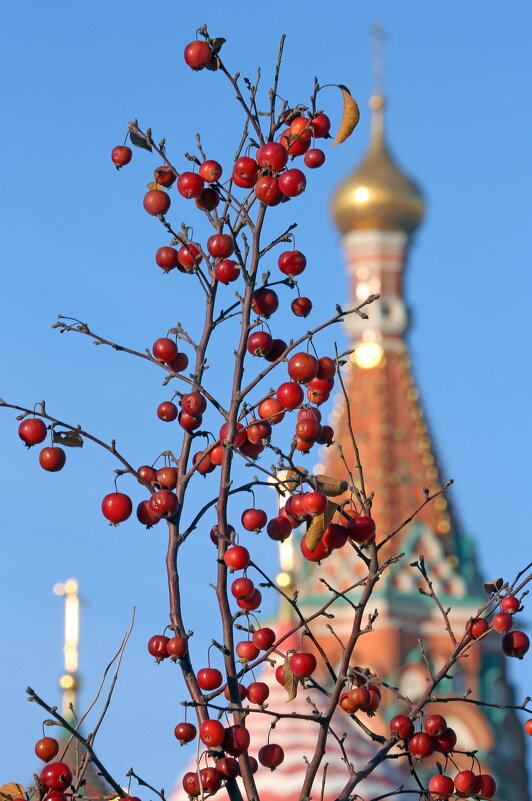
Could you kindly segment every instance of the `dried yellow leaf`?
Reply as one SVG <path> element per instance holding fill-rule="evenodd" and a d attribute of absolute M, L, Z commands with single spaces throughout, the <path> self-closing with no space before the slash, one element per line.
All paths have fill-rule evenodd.
<path fill-rule="evenodd" d="M 348 483 L 344 480 L 338 479 L 323 475 L 316 475 L 315 477 L 317 481 L 317 489 L 328 497 L 335 497 L 344 493 L 348 490 Z"/>
<path fill-rule="evenodd" d="M 335 503 L 328 501 L 325 511 L 320 515 L 314 517 L 305 535 L 305 540 L 308 548 L 312 552 L 318 547 L 324 532 L 327 527 L 331 522 L 338 507 Z"/>
<path fill-rule="evenodd" d="M 344 104 L 342 118 L 340 125 L 335 138 L 332 144 L 333 146 L 343 142 L 349 137 L 355 128 L 359 121 L 360 115 L 360 111 L 357 103 L 346 86 L 340 84 L 338 87 L 342 92 Z"/>
<path fill-rule="evenodd" d="M 11 801 L 16 798 L 25 798 L 25 792 L 23 786 L 17 783 L 6 783 L 0 787 L 0 798 L 4 801 Z"/>
<path fill-rule="evenodd" d="M 283 664 L 283 685 L 287 691 L 288 695 L 287 701 L 293 700 L 297 695 L 298 679 L 293 673 L 290 668 L 288 661 Z"/>

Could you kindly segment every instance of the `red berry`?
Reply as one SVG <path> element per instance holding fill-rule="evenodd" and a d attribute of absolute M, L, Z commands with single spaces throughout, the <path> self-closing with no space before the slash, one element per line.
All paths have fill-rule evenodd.
<path fill-rule="evenodd" d="M 303 652 L 298 652 L 289 657 L 289 665 L 293 674 L 301 678 L 309 677 L 313 673 L 317 665 L 316 658 L 313 653 Z"/>
<path fill-rule="evenodd" d="M 216 689 L 221 686 L 223 680 L 221 672 L 217 669 L 213 668 L 205 668 L 199 670 L 197 674 L 197 681 L 199 686 L 202 690 L 209 691 Z"/>
<path fill-rule="evenodd" d="M 178 415 L 178 408 L 173 402 L 167 401 L 161 403 L 157 408 L 157 417 L 163 421 L 169 422 L 176 419 Z"/>
<path fill-rule="evenodd" d="M 213 57 L 213 52 L 207 42 L 200 40 L 196 40 L 189 43 L 184 50 L 184 57 L 187 64 L 190 67 L 194 70 L 200 70 L 205 68 L 211 61 Z"/>
<path fill-rule="evenodd" d="M 183 353 L 178 353 L 175 359 L 168 363 L 168 367 L 170 367 L 174 372 L 178 373 L 184 371 L 188 367 L 189 361 L 188 357 Z"/>
<path fill-rule="evenodd" d="M 201 724 L 199 731 L 199 735 L 202 742 L 211 748 L 215 748 L 221 745 L 224 739 L 225 731 L 223 724 L 219 721 L 215 720 L 208 720 Z"/>
<path fill-rule="evenodd" d="M 194 243 L 188 242 L 181 246 L 178 252 L 178 269 L 182 272 L 190 273 L 194 271 L 198 264 L 200 264 L 203 258 L 199 249 Z"/>
<path fill-rule="evenodd" d="M 237 599 L 250 599 L 255 590 L 253 582 L 248 578 L 243 577 L 233 581 L 231 588 L 232 595 Z"/>
<path fill-rule="evenodd" d="M 390 733 L 396 733 L 399 738 L 404 740 L 408 740 L 413 736 L 415 731 L 413 722 L 406 715 L 395 715 L 390 722 Z"/>
<path fill-rule="evenodd" d="M 170 167 L 166 165 L 162 165 L 154 170 L 154 179 L 158 184 L 167 188 L 171 186 L 175 181 L 177 176 Z"/>
<path fill-rule="evenodd" d="M 365 516 L 351 518 L 347 524 L 347 532 L 351 540 L 359 544 L 363 544 L 372 541 L 375 535 L 375 522 L 370 517 Z"/>
<path fill-rule="evenodd" d="M 408 749 L 414 758 L 419 759 L 429 756 L 434 752 L 435 744 L 433 738 L 425 732 L 419 732 L 412 737 L 408 742 Z"/>
<path fill-rule="evenodd" d="M 453 794 L 454 788 L 454 782 L 450 777 L 439 774 L 434 775 L 429 781 L 428 788 L 430 792 L 430 798 L 434 801 L 448 801 L 449 797 Z"/>
<path fill-rule="evenodd" d="M 288 158 L 288 154 L 286 150 L 281 144 L 274 142 L 269 142 L 257 149 L 256 156 L 256 160 L 261 167 L 272 172 L 277 172 L 283 169 L 286 165 Z"/>
<path fill-rule="evenodd" d="M 157 265 L 167 272 L 178 266 L 178 252 L 173 248 L 169 246 L 161 246 L 156 252 L 155 258 Z"/>
<path fill-rule="evenodd" d="M 528 635 L 521 631 L 508 631 L 502 639 L 502 649 L 506 655 L 522 659 L 529 649 L 530 643 Z"/>
<path fill-rule="evenodd" d="M 299 383 L 307 383 L 316 377 L 318 369 L 318 362 L 316 358 L 310 354 L 303 352 L 298 352 L 289 359 L 287 367 L 290 378 Z"/>
<path fill-rule="evenodd" d="M 253 311 L 258 315 L 268 318 L 277 310 L 279 303 L 277 293 L 273 290 L 266 287 L 262 287 L 254 292 L 251 306 Z"/>
<path fill-rule="evenodd" d="M 235 185 L 242 188 L 249 189 L 253 188 L 256 183 L 257 179 L 255 178 L 246 178 L 239 175 L 235 173 L 232 174 L 232 179 Z"/>
<path fill-rule="evenodd" d="M 285 382 L 278 387 L 276 395 L 279 401 L 285 409 L 292 410 L 301 405 L 303 401 L 303 391 L 298 384 L 291 382 Z"/>
<path fill-rule="evenodd" d="M 245 641 L 239 642 L 236 646 L 235 650 L 237 654 L 242 661 L 251 661 L 257 658 L 259 653 L 259 649 L 253 644 L 253 641 Z"/>
<path fill-rule="evenodd" d="M 114 525 L 123 522 L 129 518 L 132 512 L 132 502 L 129 496 L 119 492 L 115 492 L 105 496 L 101 505 L 103 515 Z"/>
<path fill-rule="evenodd" d="M 162 190 L 149 190 L 145 195 L 143 201 L 144 208 L 150 215 L 155 216 L 166 213 L 169 209 L 171 204 L 170 196 Z"/>
<path fill-rule="evenodd" d="M 275 678 L 278 683 L 282 686 L 284 686 L 284 665 L 280 665 L 276 668 L 275 673 Z"/>
<path fill-rule="evenodd" d="M 287 345 L 285 341 L 277 338 L 273 340 L 271 349 L 266 355 L 265 353 L 265 358 L 268 362 L 272 363 L 278 360 L 284 353 L 286 351 Z"/>
<path fill-rule="evenodd" d="M 325 154 L 321 149 L 314 148 L 308 150 L 305 154 L 304 158 L 304 162 L 306 166 L 312 169 L 318 168 L 324 164 L 326 159 Z"/>
<path fill-rule="evenodd" d="M 252 640 L 255 645 L 261 650 L 265 651 L 270 649 L 274 643 L 276 639 L 275 633 L 272 629 L 268 628 L 260 628 L 255 631 L 252 636 Z"/>
<path fill-rule="evenodd" d="M 260 531 L 267 524 L 267 514 L 261 509 L 252 508 L 244 511 L 241 517 L 241 521 L 244 528 L 249 531 Z"/>
<path fill-rule="evenodd" d="M 483 618 L 473 618 L 469 620 L 466 626 L 466 631 L 469 635 L 475 639 L 477 639 L 487 632 L 489 629 L 489 625 L 487 621 Z"/>
<path fill-rule="evenodd" d="M 514 596 L 507 596 L 501 600 L 501 607 L 502 611 L 512 614 L 516 613 L 520 607 L 520 603 L 518 599 Z"/>
<path fill-rule="evenodd" d="M 329 380 L 335 377 L 336 370 L 336 366 L 334 360 L 327 356 L 318 358 L 318 372 L 317 377 L 320 379 Z"/>
<path fill-rule="evenodd" d="M 246 430 L 247 439 L 251 443 L 255 445 L 262 443 L 263 440 L 268 440 L 272 432 L 271 423 L 264 421 L 251 421 Z"/>
<path fill-rule="evenodd" d="M 287 150 L 289 155 L 293 157 L 299 156 L 305 153 L 310 147 L 312 135 L 310 129 L 302 133 L 295 135 L 292 133 L 291 129 L 287 129 L 280 135 L 280 143 Z"/>
<path fill-rule="evenodd" d="M 328 134 L 331 126 L 331 122 L 327 115 L 323 114 L 319 114 L 311 120 L 311 126 L 313 131 L 316 138 L 322 138 Z"/>
<path fill-rule="evenodd" d="M 183 657 L 188 651 L 188 643 L 186 638 L 179 636 L 174 636 L 168 640 L 167 646 L 167 650 L 168 656 L 172 657 L 174 661 Z"/>
<path fill-rule="evenodd" d="M 262 596 L 259 590 L 256 587 L 253 593 L 250 598 L 239 598 L 237 601 L 237 605 L 242 609 L 246 611 L 254 611 L 259 608 L 262 602 Z"/>
<path fill-rule="evenodd" d="M 117 146 L 113 148 L 111 155 L 112 160 L 116 167 L 119 168 L 127 164 L 131 161 L 132 157 L 132 149 L 127 146 Z"/>
<path fill-rule="evenodd" d="M 334 441 L 334 429 L 330 426 L 326 425 L 322 426 L 320 434 L 317 440 L 317 444 L 331 445 Z"/>
<path fill-rule="evenodd" d="M 230 257 L 234 251 L 234 244 L 233 239 L 230 235 L 224 234 L 215 234 L 208 238 L 207 243 L 207 250 L 212 257 L 224 259 Z"/>
<path fill-rule="evenodd" d="M 524 727 L 526 734 L 532 736 L 532 719 L 528 719 L 525 723 Z"/>
<path fill-rule="evenodd" d="M 246 182 L 246 188 L 250 188 L 257 183 L 259 167 L 256 161 L 249 157 L 245 156 L 238 158 L 233 167 L 233 181 L 237 177 Z"/>
<path fill-rule="evenodd" d="M 475 787 L 477 776 L 470 770 L 462 770 L 454 778 L 454 784 L 456 792 L 462 794 L 466 797 L 468 797 Z"/>
<path fill-rule="evenodd" d="M 220 197 L 216 191 L 211 186 L 203 189 L 199 197 L 195 199 L 195 204 L 199 209 L 207 211 L 212 211 L 219 205 Z"/>
<path fill-rule="evenodd" d="M 278 267 L 282 273 L 289 276 L 293 276 L 301 274 L 305 269 L 307 262 L 306 258 L 303 253 L 297 250 L 290 251 L 286 251 L 281 254 L 278 259 Z"/>
<path fill-rule="evenodd" d="M 168 466 L 156 470 L 155 479 L 158 484 L 159 484 L 161 489 L 175 489 L 177 485 L 178 473 L 176 469 Z"/>
<path fill-rule="evenodd" d="M 231 757 L 223 757 L 216 762 L 216 768 L 221 774 L 227 778 L 233 778 L 237 777 L 240 773 L 239 763 L 235 758 Z"/>
<path fill-rule="evenodd" d="M 160 661 L 168 657 L 167 645 L 170 639 L 164 635 L 153 635 L 148 642 L 148 652 L 159 661 Z"/>
<path fill-rule="evenodd" d="M 281 764 L 284 760 L 284 752 L 281 746 L 277 744 L 269 744 L 262 747 L 261 748 L 258 753 L 258 759 L 261 764 L 273 770 Z"/>
<path fill-rule="evenodd" d="M 440 752 L 446 754 L 454 750 L 457 740 L 457 736 L 455 732 L 452 728 L 448 728 L 439 736 L 433 738 L 435 750 Z"/>
<path fill-rule="evenodd" d="M 312 303 L 309 298 L 303 297 L 298 297 L 291 302 L 291 307 L 292 311 L 296 316 L 301 317 L 307 317 L 310 313 L 312 309 Z"/>
<path fill-rule="evenodd" d="M 142 465 L 144 466 L 139 467 L 137 471 L 139 478 L 148 483 L 153 483 L 156 479 L 156 472 L 154 468 L 146 465 Z"/>
<path fill-rule="evenodd" d="M 233 570 L 243 570 L 249 565 L 250 559 L 249 551 L 244 546 L 237 545 L 227 549 L 224 555 L 224 561 L 227 567 Z"/>
<path fill-rule="evenodd" d="M 42 737 L 35 745 L 34 749 L 37 756 L 38 757 L 45 762 L 48 762 L 56 756 L 59 750 L 59 744 L 56 739 L 49 737 Z"/>
<path fill-rule="evenodd" d="M 317 562 L 322 561 L 330 556 L 331 551 L 327 550 L 322 541 L 311 551 L 306 541 L 306 537 L 303 537 L 300 542 L 300 548 L 303 555 L 308 561 Z"/>
<path fill-rule="evenodd" d="M 207 160 L 201 164 L 198 171 L 201 178 L 206 182 L 210 183 L 218 181 L 222 174 L 222 167 L 216 160 Z"/>
<path fill-rule="evenodd" d="M 276 541 L 283 541 L 291 535 L 292 529 L 289 521 L 284 517 L 278 516 L 270 519 L 267 525 L 267 533 L 270 538 Z"/>
<path fill-rule="evenodd" d="M 40 779 L 44 786 L 49 790 L 63 791 L 72 783 L 72 774 L 70 768 L 64 762 L 49 762 L 42 770 L 40 774 Z"/>
<path fill-rule="evenodd" d="M 44 422 L 38 418 L 30 418 L 22 421 L 18 428 L 18 435 L 28 447 L 43 442 L 46 438 L 47 428 Z"/>
<path fill-rule="evenodd" d="M 440 715 L 435 714 L 427 717 L 424 723 L 424 729 L 426 733 L 430 735 L 435 737 L 439 737 L 446 731 L 447 727 L 447 723 L 444 717 Z"/>
<path fill-rule="evenodd" d="M 225 729 L 225 736 L 222 745 L 222 749 L 233 756 L 238 756 L 246 751 L 249 746 L 250 740 L 249 732 L 243 725 L 235 724 Z"/>
<path fill-rule="evenodd" d="M 187 772 L 183 777 L 182 781 L 182 785 L 187 795 L 192 796 L 196 796 L 200 795 L 201 789 L 199 777 L 196 773 L 191 772 Z"/>
<path fill-rule="evenodd" d="M 255 186 L 255 193 L 257 198 L 267 206 L 276 206 L 281 202 L 284 196 L 279 184 L 279 180 L 277 178 L 270 176 L 262 176 L 257 182 Z"/>
<path fill-rule="evenodd" d="M 64 466 L 66 462 L 66 455 L 64 450 L 59 447 L 54 446 L 50 447 L 46 447 L 42 449 L 39 455 L 39 462 L 42 468 L 50 472 L 56 472 L 61 470 Z"/>
<path fill-rule="evenodd" d="M 193 455 L 193 463 L 197 470 L 201 475 L 205 475 L 211 472 L 215 469 L 216 465 L 212 462 L 210 458 L 210 454 L 206 454 L 203 450 L 198 452 Z"/>
<path fill-rule="evenodd" d="M 305 190 L 306 184 L 306 179 L 304 173 L 297 169 L 292 168 L 282 173 L 279 178 L 279 187 L 283 194 L 289 197 L 294 197 L 300 195 Z"/>
<path fill-rule="evenodd" d="M 175 359 L 178 353 L 178 349 L 176 343 L 172 340 L 168 338 L 159 338 L 153 343 L 152 350 L 153 356 L 159 361 L 166 362 L 170 362 Z"/>
<path fill-rule="evenodd" d="M 205 397 L 198 391 L 193 391 L 195 392 L 188 393 L 182 396 L 181 400 L 181 404 L 183 411 L 190 415 L 194 415 L 195 416 L 203 413 L 207 407 L 207 402 Z"/>
<path fill-rule="evenodd" d="M 265 400 L 259 404 L 258 412 L 261 419 L 269 419 L 269 422 L 273 425 L 281 422 L 285 414 L 284 407 L 277 398 L 272 397 Z"/>
<path fill-rule="evenodd" d="M 248 351 L 252 356 L 262 357 L 266 355 L 271 351 L 273 343 L 271 335 L 265 331 L 257 331 L 249 335 L 246 346 Z"/>
<path fill-rule="evenodd" d="M 236 280 L 240 275 L 240 268 L 235 260 L 228 259 L 224 259 L 215 265 L 214 271 L 216 279 L 222 283 L 227 284 Z"/>
<path fill-rule="evenodd" d="M 184 411 L 181 411 L 178 415 L 178 422 L 184 429 L 188 431 L 192 431 L 196 429 L 201 425 L 202 421 L 202 415 L 191 415 Z"/>
<path fill-rule="evenodd" d="M 493 617 L 491 623 L 494 630 L 500 633 L 505 633 L 509 631 L 512 627 L 513 623 L 513 619 L 511 614 L 507 612 L 497 612 Z"/>
<path fill-rule="evenodd" d="M 222 782 L 222 776 L 215 767 L 208 767 L 200 770 L 201 783 L 204 790 L 211 794 L 215 794 L 220 789 Z"/>
<path fill-rule="evenodd" d="M 177 183 L 177 189 L 180 194 L 187 199 L 199 197 L 204 188 L 204 181 L 200 174 L 187 171 L 182 173 L 178 178 Z"/>
<path fill-rule="evenodd" d="M 479 781 L 478 780 L 479 793 L 483 799 L 491 799 L 496 791 L 496 783 L 492 776 L 488 774 L 481 774 L 477 777 Z"/>
<path fill-rule="evenodd" d="M 160 518 L 169 519 L 177 512 L 178 506 L 178 500 L 176 495 L 169 490 L 163 489 L 154 493 L 149 500 L 151 511 Z"/>
<path fill-rule="evenodd" d="M 303 510 L 306 515 L 313 516 L 319 515 L 323 513 L 327 506 L 327 498 L 323 493 L 317 492 L 308 492 L 303 497 L 302 504 Z"/>
<path fill-rule="evenodd" d="M 233 443 L 236 448 L 240 448 L 244 444 L 246 440 L 246 434 L 243 429 L 243 425 L 237 422 L 236 427 L 236 433 L 233 438 Z M 219 434 L 219 438 L 223 443 L 227 438 L 227 434 L 228 426 L 225 422 L 220 429 Z"/>
<path fill-rule="evenodd" d="M 197 731 L 195 726 L 192 724 L 187 722 L 183 722 L 176 725 L 174 732 L 175 737 L 179 740 L 180 744 L 183 745 L 195 739 Z"/>
<path fill-rule="evenodd" d="M 343 547 L 347 540 L 347 531 L 343 525 L 332 523 L 325 529 L 322 539 L 323 546 L 328 550 L 338 549 Z"/>
<path fill-rule="evenodd" d="M 160 519 L 151 509 L 149 502 L 149 500 L 143 500 L 138 504 L 136 512 L 139 522 L 149 528 L 158 523 Z"/>

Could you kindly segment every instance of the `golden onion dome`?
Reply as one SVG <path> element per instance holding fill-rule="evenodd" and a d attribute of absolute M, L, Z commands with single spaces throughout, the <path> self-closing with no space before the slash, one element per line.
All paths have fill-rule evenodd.
<path fill-rule="evenodd" d="M 369 148 L 361 163 L 338 187 L 333 196 L 332 203 L 332 215 L 335 223 L 342 233 L 358 230 L 378 229 L 383 230 L 397 230 L 411 233 L 418 227 L 424 216 L 425 204 L 419 187 L 403 173 L 395 163 L 388 149 L 384 135 L 383 117 L 384 101 L 382 95 L 374 95 L 369 102 L 372 112 L 372 128 Z"/>

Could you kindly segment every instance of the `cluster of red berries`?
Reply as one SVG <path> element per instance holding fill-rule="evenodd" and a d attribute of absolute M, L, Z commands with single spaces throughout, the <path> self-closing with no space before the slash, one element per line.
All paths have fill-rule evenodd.
<path fill-rule="evenodd" d="M 418 760 L 431 756 L 435 751 L 446 755 L 452 752 L 456 746 L 457 738 L 455 731 L 447 725 L 445 718 L 438 714 L 432 714 L 425 719 L 422 731 L 416 733 L 413 721 L 405 715 L 396 715 L 390 722 L 390 733 L 398 739 L 403 740 L 410 754 Z M 440 774 L 433 776 L 429 783 L 430 799 L 448 798 L 455 791 L 462 797 L 466 798 L 472 796 L 488 799 L 492 798 L 496 789 L 496 784 L 492 776 L 488 774 L 475 774 L 468 770 L 459 772 L 453 780 L 446 776 Z"/>
<path fill-rule="evenodd" d="M 73 777 L 70 767 L 65 762 L 51 762 L 57 755 L 59 751 L 59 744 L 56 739 L 49 737 L 42 737 L 35 745 L 35 754 L 42 760 L 47 763 L 41 772 L 39 777 L 41 782 L 45 789 L 44 801 L 67 801 L 67 797 L 64 793 L 71 784 Z M 22 799 L 15 799 L 15 801 L 25 801 Z"/>
<path fill-rule="evenodd" d="M 530 639 L 524 631 L 512 630 L 515 622 L 515 614 L 520 608 L 520 602 L 515 596 L 509 595 L 502 598 L 499 611 L 494 614 L 491 620 L 491 627 L 487 619 L 482 617 L 474 618 L 468 621 L 466 631 L 472 638 L 477 639 L 484 635 L 491 629 L 504 635 L 501 642 L 502 651 L 508 656 L 522 659 L 529 649 L 530 645 Z"/>
<path fill-rule="evenodd" d="M 27 447 L 42 443 L 46 439 L 47 433 L 47 428 L 44 422 L 39 418 L 27 418 L 20 423 L 18 430 L 18 434 Z M 66 456 L 65 451 L 60 447 L 53 446 L 44 448 L 40 451 L 39 458 L 39 462 L 42 468 L 50 472 L 56 472 L 62 469 L 66 462 Z"/>
<path fill-rule="evenodd" d="M 343 693 L 340 697 L 339 702 L 340 707 L 345 711 L 351 714 L 362 711 L 371 716 L 375 714 L 381 702 L 381 691 L 377 684 L 367 683 L 356 687 L 347 692 Z"/>

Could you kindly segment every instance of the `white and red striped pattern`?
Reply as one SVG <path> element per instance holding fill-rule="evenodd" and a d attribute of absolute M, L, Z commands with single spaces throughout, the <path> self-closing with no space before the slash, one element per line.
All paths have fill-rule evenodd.
<path fill-rule="evenodd" d="M 281 745 L 285 753 L 284 761 L 274 772 L 260 765 L 255 777 L 260 801 L 296 801 L 299 797 L 306 769 L 305 757 L 311 761 L 320 727 L 318 723 L 297 718 L 282 718 L 270 733 L 270 727 L 275 718 L 269 715 L 251 712 L 245 720 L 251 737 L 250 753 L 256 757 L 259 750 L 268 741 Z M 334 801 L 345 785 L 349 776 L 338 741 L 329 733 L 325 754 L 313 786 L 311 798 L 320 801 L 323 776 L 323 765 L 328 764 L 323 801 Z M 375 753 L 376 747 L 342 710 L 337 710 L 332 717 L 331 727 L 339 738 L 346 735 L 343 743 L 347 757 L 356 770 L 362 768 Z M 271 690 L 267 703 L 268 710 L 281 713 L 312 714 L 312 706 L 305 700 L 309 697 L 319 710 L 323 711 L 326 701 L 320 692 L 299 687 L 297 698 L 288 702 L 286 690 L 274 680 L 272 668 L 266 675 L 261 675 L 260 680 L 268 682 Z M 403 783 L 404 776 L 387 760 L 356 788 L 352 797 L 367 801 L 395 790 Z M 184 801 L 188 798 L 179 780 L 168 801 Z M 188 765 L 185 771 L 196 771 L 195 762 Z M 225 795 L 223 788 L 215 797 L 221 799 Z M 401 794 L 400 798 L 409 801 L 410 796 Z"/>

